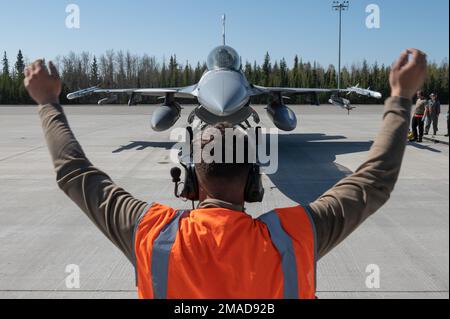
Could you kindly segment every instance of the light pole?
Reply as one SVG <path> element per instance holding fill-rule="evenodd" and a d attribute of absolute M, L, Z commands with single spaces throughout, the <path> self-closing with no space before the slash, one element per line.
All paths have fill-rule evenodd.
<path fill-rule="evenodd" d="M 332 7 L 335 11 L 339 11 L 339 51 L 338 72 L 338 89 L 342 88 L 341 87 L 341 43 L 342 37 L 341 33 L 342 29 L 342 11 L 344 11 L 348 10 L 349 6 L 349 1 L 342 1 L 344 2 L 337 1 L 333 1 L 333 3 Z"/>

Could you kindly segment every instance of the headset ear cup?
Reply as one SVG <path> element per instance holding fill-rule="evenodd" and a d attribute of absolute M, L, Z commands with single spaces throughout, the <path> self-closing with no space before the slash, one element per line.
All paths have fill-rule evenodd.
<path fill-rule="evenodd" d="M 249 173 L 245 190 L 245 194 L 244 198 L 246 202 L 250 203 L 261 202 L 263 201 L 264 194 L 264 190 L 261 177 L 259 166 L 255 164 L 252 167 Z"/>
<path fill-rule="evenodd" d="M 184 185 L 183 190 L 180 196 L 189 200 L 195 201 L 199 200 L 199 191 L 197 178 L 195 170 L 195 164 L 191 164 L 184 168 L 186 169 Z"/>
<path fill-rule="evenodd" d="M 195 168 L 195 164 L 192 164 L 190 168 L 192 183 L 192 196 L 191 200 L 196 201 L 200 200 L 199 199 L 199 187 L 196 172 Z"/>

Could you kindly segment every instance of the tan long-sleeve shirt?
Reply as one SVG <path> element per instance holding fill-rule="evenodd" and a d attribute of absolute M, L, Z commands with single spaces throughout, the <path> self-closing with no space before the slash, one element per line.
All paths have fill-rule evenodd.
<path fill-rule="evenodd" d="M 352 175 L 344 179 L 308 206 L 315 225 L 317 236 L 317 251 L 319 259 L 327 254 L 384 204 L 388 200 L 398 178 L 405 149 L 411 110 L 411 100 L 394 96 L 386 101 L 382 128 L 370 150 L 367 161 Z M 58 185 L 82 210 L 101 231 L 133 262 L 133 232 L 139 216 L 147 208 L 147 203 L 137 199 L 114 183 L 108 175 L 95 167 L 87 158 L 71 130 L 62 107 L 56 104 L 40 106 L 39 113 L 48 147 L 55 167 Z"/>

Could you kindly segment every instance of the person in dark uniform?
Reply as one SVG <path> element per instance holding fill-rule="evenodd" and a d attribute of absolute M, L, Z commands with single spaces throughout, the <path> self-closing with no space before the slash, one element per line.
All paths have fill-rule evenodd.
<path fill-rule="evenodd" d="M 438 129 L 438 122 L 441 111 L 441 106 L 436 94 L 432 93 L 430 96 L 430 100 L 428 105 L 426 109 L 426 115 L 427 121 L 426 119 L 425 135 L 428 135 L 430 130 L 431 126 L 433 126 L 433 136 L 437 135 Z"/>
<path fill-rule="evenodd" d="M 424 121 L 426 109 L 428 102 L 425 98 L 425 97 L 422 91 L 418 91 L 417 94 L 417 100 L 415 109 L 412 121 L 412 128 L 413 134 L 414 136 L 412 140 L 409 141 L 414 142 L 422 143 L 422 141 L 424 133 Z"/>
<path fill-rule="evenodd" d="M 450 107 L 447 111 L 446 117 L 447 119 L 447 134 L 444 136 L 449 137 L 450 125 L 450 116 L 449 111 L 450 113 Z"/>

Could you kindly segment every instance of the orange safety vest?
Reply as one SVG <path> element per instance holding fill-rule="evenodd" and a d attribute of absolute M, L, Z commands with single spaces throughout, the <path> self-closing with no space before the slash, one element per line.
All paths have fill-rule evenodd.
<path fill-rule="evenodd" d="M 139 298 L 146 299 L 314 299 L 316 290 L 316 237 L 314 225 L 308 210 L 300 206 L 275 210 L 255 219 L 244 213 L 222 208 L 199 209 L 191 211 L 178 211 L 166 206 L 155 203 L 143 213 L 137 224 L 134 235 L 134 246 L 136 277 Z"/>

